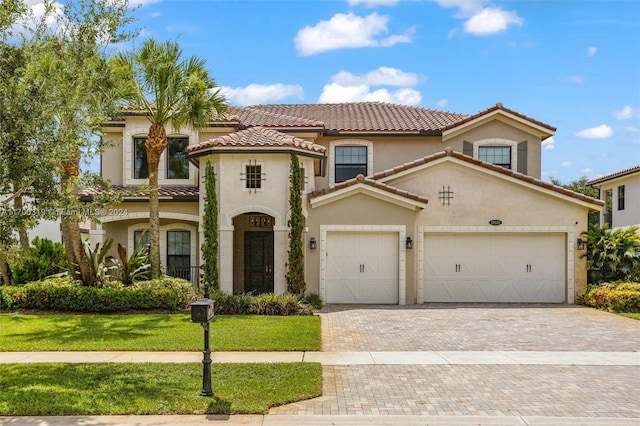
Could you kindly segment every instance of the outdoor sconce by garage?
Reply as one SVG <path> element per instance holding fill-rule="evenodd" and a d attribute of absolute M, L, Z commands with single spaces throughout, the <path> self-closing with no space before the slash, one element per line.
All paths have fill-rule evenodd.
<path fill-rule="evenodd" d="M 214 317 L 214 300 L 209 299 L 209 284 L 205 282 L 204 298 L 196 301 L 190 304 L 191 308 L 191 322 L 195 323 L 199 323 L 203 326 L 204 332 L 203 369 L 203 378 L 201 396 L 213 396 L 211 381 L 211 367 L 210 330 L 210 322 Z"/>
<path fill-rule="evenodd" d="M 585 242 L 582 238 L 578 238 L 577 241 L 577 249 L 580 250 L 584 250 L 585 246 Z"/>
<path fill-rule="evenodd" d="M 409 236 L 407 237 L 406 238 L 406 249 L 412 249 L 413 247 L 413 241 L 411 237 Z"/>
<path fill-rule="evenodd" d="M 315 237 L 311 237 L 309 241 L 309 247 L 311 250 L 315 250 L 317 246 L 317 242 Z"/>

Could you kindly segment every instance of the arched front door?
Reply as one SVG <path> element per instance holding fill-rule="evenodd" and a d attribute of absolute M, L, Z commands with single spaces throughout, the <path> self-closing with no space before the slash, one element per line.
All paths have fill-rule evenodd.
<path fill-rule="evenodd" d="M 273 231 L 247 231 L 244 238 L 245 242 L 245 279 L 244 288 L 245 292 L 252 292 L 256 294 L 265 293 L 272 293 L 274 290 L 274 276 L 273 272 L 274 258 L 273 254 L 274 238 Z"/>

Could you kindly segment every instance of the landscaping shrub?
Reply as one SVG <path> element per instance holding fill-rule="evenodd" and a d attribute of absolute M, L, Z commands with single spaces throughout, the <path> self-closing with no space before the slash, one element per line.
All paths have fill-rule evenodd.
<path fill-rule="evenodd" d="M 617 229 L 613 231 L 606 226 L 589 225 L 588 231 L 582 234 L 587 240 L 587 249 L 584 255 L 587 259 L 590 268 L 589 283 L 597 283 L 617 281 L 640 281 L 640 235 L 638 227 L 631 227 L 624 229 Z"/>
<path fill-rule="evenodd" d="M 137 283 L 129 287 L 124 287 L 121 283 L 111 282 L 100 288 L 83 286 L 67 277 L 46 280 L 30 283 L 20 287 L 0 287 L 0 309 L 14 310 L 21 309 L 30 309 L 66 312 L 119 312 L 141 310 L 161 310 L 176 311 L 186 309 L 192 301 L 197 298 L 196 292 L 188 281 L 175 278 L 165 278 Z"/>
<path fill-rule="evenodd" d="M 28 250 L 28 254 L 14 265 L 12 269 L 15 285 L 23 285 L 27 283 L 40 280 L 52 275 L 65 271 L 67 267 L 66 253 L 64 247 L 61 243 L 55 242 L 48 239 L 41 239 L 37 237 L 32 240 L 32 245 Z"/>
<path fill-rule="evenodd" d="M 599 285 L 592 285 L 588 286 L 587 292 L 584 297 L 584 303 L 589 306 L 596 308 L 615 312 L 640 313 L 640 283 L 606 283 Z"/>
<path fill-rule="evenodd" d="M 306 295 L 303 299 L 304 302 L 315 309 L 321 309 L 322 307 L 322 301 L 320 297 L 317 293 L 311 293 Z"/>
<path fill-rule="evenodd" d="M 214 291 L 210 297 L 215 300 L 215 314 L 245 314 L 268 315 L 312 315 L 313 311 L 310 306 L 303 301 L 297 296 L 289 294 L 282 295 L 270 294 L 255 295 L 241 294 L 234 295 L 225 293 L 221 291 Z"/>

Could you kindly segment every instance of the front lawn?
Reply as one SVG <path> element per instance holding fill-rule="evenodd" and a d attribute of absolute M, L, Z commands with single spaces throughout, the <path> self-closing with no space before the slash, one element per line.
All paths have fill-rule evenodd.
<path fill-rule="evenodd" d="M 215 364 L 212 368 L 212 387 L 214 394 L 212 398 L 199 396 L 202 385 L 202 365 L 198 364 L 50 364 L 12 364 L 0 365 L 0 416 L 99 415 L 198 414 L 238 414 L 265 413 L 270 407 L 321 395 L 321 365 L 313 363 L 238 364 Z"/>
<path fill-rule="evenodd" d="M 631 318 L 638 320 L 640 320 L 640 313 L 619 313 L 619 315 Z"/>
<path fill-rule="evenodd" d="M 156 314 L 102 315 L 90 314 L 0 314 L 0 351 L 201 351 L 203 344 L 203 328 L 198 324 L 190 323 L 190 314 Z M 314 316 L 217 315 L 211 324 L 211 348 L 215 351 L 320 351 L 320 317 Z"/>

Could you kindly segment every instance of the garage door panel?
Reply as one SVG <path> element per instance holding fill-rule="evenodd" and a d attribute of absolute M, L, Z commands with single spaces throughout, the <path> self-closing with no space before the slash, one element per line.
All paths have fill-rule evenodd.
<path fill-rule="evenodd" d="M 327 235 L 325 297 L 327 303 L 398 303 L 398 288 L 399 248 L 397 232 L 382 232 L 369 231 L 365 232 L 328 232 Z"/>
<path fill-rule="evenodd" d="M 424 281 L 424 301 L 452 302 L 563 302 L 565 298 L 565 238 L 563 234 L 450 234 L 425 234 Z"/>

